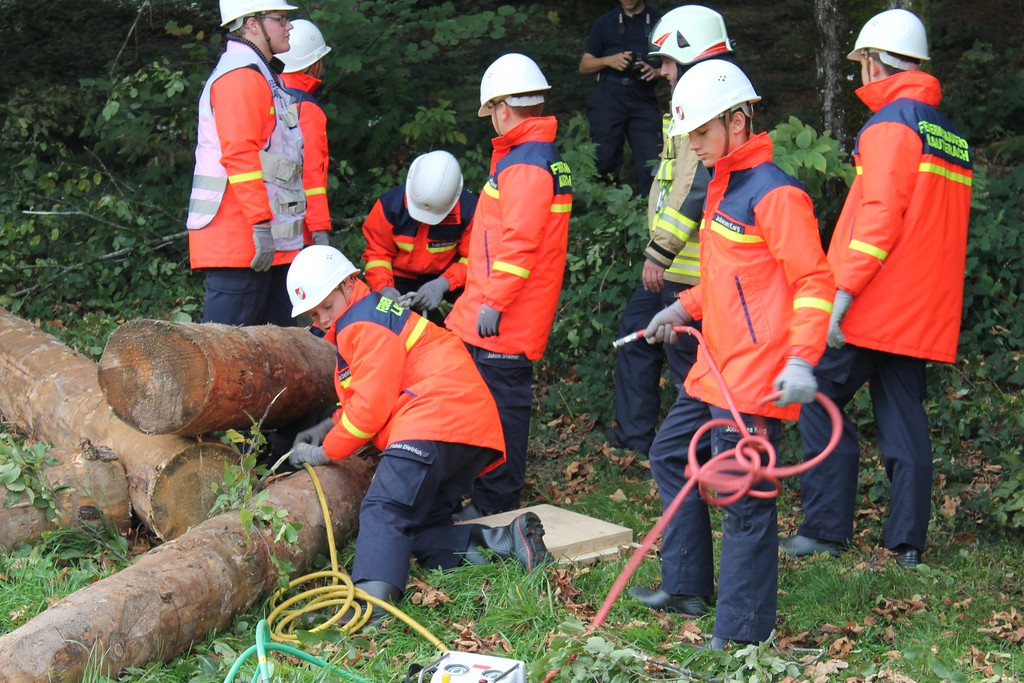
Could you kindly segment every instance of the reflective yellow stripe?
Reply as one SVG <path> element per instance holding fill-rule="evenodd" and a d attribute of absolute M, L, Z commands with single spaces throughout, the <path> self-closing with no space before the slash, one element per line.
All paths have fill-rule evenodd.
<path fill-rule="evenodd" d="M 687 218 L 680 213 L 667 207 L 657 218 L 654 225 L 655 230 L 664 230 L 683 242 L 687 242 L 697 224 L 696 222 Z"/>
<path fill-rule="evenodd" d="M 374 268 L 384 268 L 388 270 L 393 270 L 391 261 L 377 260 L 367 262 L 366 267 L 367 270 Z"/>
<path fill-rule="evenodd" d="M 856 175 L 863 175 L 863 167 L 859 165 L 857 166 L 856 167 Z"/>
<path fill-rule="evenodd" d="M 498 199 L 500 195 L 497 188 L 491 186 L 490 183 L 486 183 L 482 191 L 489 196 Z"/>
<path fill-rule="evenodd" d="M 467 265 L 468 263 L 468 257 L 461 257 L 456 261 L 460 264 Z"/>
<path fill-rule="evenodd" d="M 421 336 L 427 327 L 428 321 L 425 317 L 421 317 L 410 334 L 405 343 L 405 347 L 408 352 Z"/>
<path fill-rule="evenodd" d="M 670 273 L 693 276 L 694 277 L 699 277 L 700 273 L 698 264 L 694 264 L 689 267 L 683 267 L 679 262 L 675 262 L 670 268 L 668 268 L 666 272 Z"/>
<path fill-rule="evenodd" d="M 519 276 L 525 279 L 530 276 L 530 271 L 515 265 L 506 263 L 505 262 L 495 261 L 492 266 L 493 270 L 506 272 L 511 274 Z"/>
<path fill-rule="evenodd" d="M 235 175 L 228 177 L 228 182 L 232 184 L 254 180 L 263 180 L 263 171 L 261 170 Z"/>
<path fill-rule="evenodd" d="M 795 310 L 802 308 L 812 308 L 824 311 L 826 313 L 831 313 L 833 306 L 832 302 L 828 300 L 815 297 L 802 297 L 794 299 L 793 307 Z"/>
<path fill-rule="evenodd" d="M 748 235 L 735 232 L 724 227 L 713 221 L 705 221 L 705 227 L 709 228 L 714 232 L 722 236 L 731 241 L 750 244 L 753 243 L 763 243 L 764 241 L 762 237 L 755 235 Z"/>
<path fill-rule="evenodd" d="M 318 187 L 316 188 L 311 188 L 306 190 L 305 193 L 307 196 L 320 195 L 326 195 L 326 187 Z"/>
<path fill-rule="evenodd" d="M 396 241 L 395 243 L 397 247 L 401 250 L 411 252 L 414 248 L 414 244 L 407 243 L 401 242 Z"/>
<path fill-rule="evenodd" d="M 936 164 L 924 162 L 919 165 L 919 171 L 931 173 L 941 176 L 951 181 L 961 183 L 969 187 L 972 187 L 972 178 L 964 174 L 948 169 Z"/>
<path fill-rule="evenodd" d="M 342 388 L 348 388 L 351 382 L 351 377 L 350 375 L 345 378 L 346 379 L 340 380 L 339 379 L 339 383 Z"/>
<path fill-rule="evenodd" d="M 552 203 L 550 210 L 553 213 L 570 213 L 572 209 L 572 204 L 571 200 L 566 202 L 558 202 Z"/>
<path fill-rule="evenodd" d="M 364 432 L 355 427 L 348 418 L 346 413 L 343 412 L 341 419 L 341 423 L 345 429 L 358 438 L 367 439 L 372 438 L 373 434 Z"/>
<path fill-rule="evenodd" d="M 888 252 L 862 241 L 854 239 L 849 244 L 850 249 L 862 252 L 884 261 L 888 257 Z"/>

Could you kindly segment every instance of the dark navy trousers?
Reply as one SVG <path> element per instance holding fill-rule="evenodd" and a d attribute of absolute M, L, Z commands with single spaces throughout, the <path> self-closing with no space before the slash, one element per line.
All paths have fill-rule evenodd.
<path fill-rule="evenodd" d="M 661 397 L 660 380 L 666 359 L 672 380 L 678 390 L 696 359 L 697 341 L 693 336 L 682 334 L 675 345 L 657 344 L 652 345 L 640 340 L 619 348 L 616 354 L 615 385 L 615 399 L 616 425 L 611 432 L 618 444 L 645 454 L 650 450 L 661 415 Z M 645 289 L 642 284 L 637 287 L 627 305 L 620 320 L 618 332 L 620 337 L 645 329 L 655 315 L 678 299 L 678 294 L 691 286 L 666 281 L 660 293 L 654 293 Z M 699 330 L 700 323 L 690 323 Z"/>
<path fill-rule="evenodd" d="M 476 525 L 453 525 L 451 517 L 480 471 L 500 455 L 496 450 L 475 446 L 435 441 L 410 440 L 394 443 L 384 450 L 372 481 L 360 507 L 358 532 L 351 576 L 354 582 L 368 580 L 383 581 L 404 590 L 408 579 L 410 559 L 415 556 L 422 567 L 448 569 L 460 564 L 469 545 L 471 532 Z"/>
<path fill-rule="evenodd" d="M 485 515 L 519 508 L 525 480 L 527 453 L 533 395 L 532 384 L 534 363 L 523 354 L 502 354 L 466 344 L 477 368 L 488 387 L 496 403 L 503 431 L 506 450 L 506 460 L 504 464 L 477 479 L 473 489 L 472 502 Z"/>
<path fill-rule="evenodd" d="M 662 112 L 658 104 L 653 85 L 617 76 L 613 76 L 597 83 L 588 101 L 587 113 L 592 139 L 596 144 L 596 168 L 602 180 L 618 182 L 623 159 L 623 143 L 628 140 L 634 163 L 636 178 L 636 196 L 648 196 L 653 178 L 653 164 L 659 157 L 662 146 Z"/>
<path fill-rule="evenodd" d="M 775 627 L 777 602 L 778 558 L 776 499 L 745 496 L 724 509 L 723 529 L 714 635 L 725 639 L 745 641 L 765 641 Z M 714 562 L 709 507 L 700 497 L 696 486 L 684 501 L 667 527 L 662 540 L 662 589 L 669 593 L 695 595 L 710 598 L 714 591 Z M 650 450 L 651 469 L 666 509 L 687 482 L 685 471 L 689 444 L 697 429 L 712 418 L 731 417 L 727 410 L 705 404 L 681 390 Z M 710 444 L 701 444 L 702 464 L 709 457 L 734 447 L 741 435 L 735 428 L 717 427 L 710 431 Z M 779 419 L 743 415 L 748 431 L 764 434 L 777 449 L 781 427 Z M 756 488 L 771 489 L 769 485 L 761 484 Z"/>
<path fill-rule="evenodd" d="M 861 386 L 868 384 L 875 419 L 882 462 L 891 484 L 890 514 L 884 530 L 884 545 L 891 550 L 904 543 L 924 551 L 931 507 L 932 455 L 927 417 L 923 404 L 926 392 L 925 360 L 867 349 L 848 344 L 840 350 L 828 348 L 815 371 L 820 391 L 829 397 L 843 410 Z M 837 542 L 852 541 L 858 482 L 860 449 L 856 427 L 844 412 L 842 437 L 838 447 L 822 463 L 801 475 L 801 497 L 805 518 L 799 530 L 801 536 Z M 816 402 L 802 407 L 799 424 L 807 460 L 822 451 L 831 435 L 831 423 L 823 408 Z"/>
<path fill-rule="evenodd" d="M 286 278 L 289 265 L 272 266 L 268 271 L 258 272 L 248 268 L 212 268 L 206 270 L 204 313 L 202 322 L 212 322 L 240 326 L 271 324 L 286 327 L 295 326 L 291 313 L 292 307 L 287 291 Z"/>

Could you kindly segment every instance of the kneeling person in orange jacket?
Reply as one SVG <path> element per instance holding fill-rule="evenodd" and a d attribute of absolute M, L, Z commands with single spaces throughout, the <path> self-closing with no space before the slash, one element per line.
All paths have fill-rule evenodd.
<path fill-rule="evenodd" d="M 333 417 L 297 435 L 289 462 L 296 467 L 306 463 L 316 466 L 349 456 L 370 440 L 383 452 L 377 470 L 361 506 L 352 575 L 355 584 L 375 597 L 396 602 L 404 593 L 412 555 L 425 567 L 451 568 L 465 562 L 482 563 L 490 561 L 479 549 L 488 549 L 501 558 L 516 557 L 528 571 L 550 558 L 542 539 L 544 530 L 535 513 L 522 514 L 506 527 L 491 528 L 480 525 L 453 525 L 451 517 L 479 473 L 504 462 L 504 443 L 497 408 L 466 349 L 457 337 L 395 301 L 369 289 L 349 260 L 334 247 L 313 245 L 299 253 L 288 272 L 287 283 L 295 315 L 307 312 L 337 350 L 335 384 L 341 406 Z"/>

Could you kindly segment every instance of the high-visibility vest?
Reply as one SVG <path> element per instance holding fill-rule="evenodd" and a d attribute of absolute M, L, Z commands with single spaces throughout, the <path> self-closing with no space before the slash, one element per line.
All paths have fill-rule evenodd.
<path fill-rule="evenodd" d="M 303 141 L 294 99 L 281 85 L 266 65 L 251 48 L 237 41 L 229 41 L 226 49 L 203 89 L 199 103 L 199 122 L 195 166 L 186 227 L 191 230 L 201 229 L 210 224 L 220 207 L 228 182 L 227 171 L 221 163 L 221 143 L 216 127 L 210 96 L 211 87 L 218 78 L 236 69 L 256 66 L 263 75 L 271 89 L 277 123 L 260 154 L 261 171 L 272 214 L 271 229 L 277 251 L 291 251 L 303 247 L 302 230 L 306 202 L 302 179 L 302 153 Z"/>

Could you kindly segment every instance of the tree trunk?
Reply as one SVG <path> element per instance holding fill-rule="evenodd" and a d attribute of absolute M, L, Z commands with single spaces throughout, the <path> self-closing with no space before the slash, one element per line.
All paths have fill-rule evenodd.
<path fill-rule="evenodd" d="M 123 467 L 109 448 L 93 446 L 86 441 L 77 449 L 50 449 L 47 454 L 60 462 L 42 470 L 42 477 L 53 492 L 53 501 L 56 514 L 54 519 L 47 519 L 47 510 L 33 504 L 25 492 L 15 504 L 0 509 L 0 547 L 9 553 L 21 543 L 39 539 L 45 530 L 81 524 L 100 526 L 110 523 L 122 536 L 129 531 L 131 519 L 131 508 L 126 475 Z"/>
<path fill-rule="evenodd" d="M 111 333 L 99 364 L 99 384 L 112 410 L 126 423 L 147 434 L 198 434 L 232 428 L 246 428 L 266 414 L 264 426 L 282 425 L 334 404 L 337 400 L 332 377 L 336 354 L 331 345 L 303 329 L 272 326 L 236 327 L 218 324 L 173 323 L 155 320 L 132 320 Z"/>
<path fill-rule="evenodd" d="M 133 565 L 63 599 L 16 630 L 0 638 L 0 680 L 14 683 L 57 680 L 78 681 L 88 669 L 95 675 L 116 678 L 123 669 L 171 659 L 207 638 L 212 629 L 222 629 L 276 587 L 277 574 L 271 555 L 293 562 L 297 575 L 309 573 L 314 556 L 328 553 L 323 516 L 310 476 L 303 470 L 269 486 L 265 505 L 288 511 L 287 521 L 302 522 L 296 544 L 274 543 L 271 530 L 252 531 L 247 539 L 237 510 L 214 517 L 182 536 L 150 551 Z M 355 457 L 316 468 L 329 507 L 335 536 L 339 544 L 357 528 L 359 504 L 369 484 L 373 468 L 363 459 Z"/>
<path fill-rule="evenodd" d="M 98 385 L 96 364 L 61 343 L 35 326 L 0 308 L 0 413 L 26 435 L 59 447 L 76 447 L 83 438 L 114 451 L 127 473 L 131 503 L 136 514 L 160 538 L 166 540 L 176 537 L 207 518 L 215 500 L 212 484 L 222 481 L 225 464 L 237 460 L 237 453 L 226 445 L 171 435 L 147 436 L 126 425 L 111 412 Z"/>

